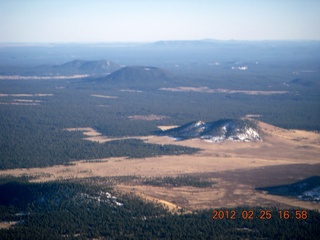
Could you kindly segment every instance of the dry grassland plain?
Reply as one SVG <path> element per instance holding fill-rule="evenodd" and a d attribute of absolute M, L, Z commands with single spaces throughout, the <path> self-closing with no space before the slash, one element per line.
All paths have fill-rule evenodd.
<path fill-rule="evenodd" d="M 177 211 L 182 208 L 187 211 L 210 208 L 232 208 L 238 206 L 260 206 L 268 209 L 273 206 L 281 208 L 294 207 L 306 209 L 320 209 L 319 203 L 301 201 L 297 199 L 270 195 L 265 192 L 255 190 L 255 188 L 260 187 L 288 184 L 320 174 L 320 133 L 297 130 L 285 130 L 262 122 L 258 122 L 262 135 L 263 141 L 251 142 L 234 142 L 210 143 L 199 140 L 176 141 L 168 137 L 151 136 L 135 137 L 143 140 L 148 143 L 161 144 L 174 144 L 184 146 L 195 147 L 202 150 L 192 155 L 168 156 L 152 157 L 140 159 L 129 159 L 124 157 L 103 159 L 89 159 L 77 161 L 71 166 L 56 166 L 45 168 L 15 169 L 0 171 L 0 175 L 10 175 L 19 176 L 23 175 L 36 177 L 33 181 L 39 182 L 60 179 L 84 178 L 97 176 L 102 177 L 123 176 L 134 175 L 143 178 L 186 175 L 199 176 L 203 179 L 215 182 L 212 187 L 202 188 L 190 187 L 154 186 L 146 185 L 141 181 L 136 181 L 121 183 L 115 186 L 116 190 L 125 193 L 133 192 L 147 201 L 159 202 L 167 206 L 171 211 Z M 96 141 L 102 143 L 107 141 L 116 140 L 102 135 L 91 128 L 74 128 L 67 131 L 82 131 L 85 140 Z M 165 125 L 160 128 L 166 129 Z"/>

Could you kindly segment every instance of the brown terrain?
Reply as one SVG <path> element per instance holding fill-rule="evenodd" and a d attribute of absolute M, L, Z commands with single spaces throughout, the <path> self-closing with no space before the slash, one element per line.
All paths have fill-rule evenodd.
<path fill-rule="evenodd" d="M 69 166 L 56 166 L 44 168 L 17 169 L 0 171 L 0 175 L 10 175 L 19 176 L 23 175 L 36 177 L 33 181 L 39 182 L 60 179 L 87 178 L 97 176 L 101 177 L 124 176 L 138 176 L 142 179 L 163 176 L 174 176 L 186 175 L 199 176 L 203 179 L 214 182 L 213 187 L 201 188 L 192 187 L 154 186 L 146 185 L 140 180 L 116 184 L 115 190 L 125 193 L 134 193 L 148 201 L 160 202 L 173 211 L 181 209 L 188 211 L 209 208 L 232 208 L 238 206 L 260 206 L 267 209 L 273 206 L 281 208 L 294 207 L 306 209 L 320 209 L 320 203 L 301 201 L 294 198 L 275 196 L 262 191 L 255 190 L 255 188 L 293 183 L 312 176 L 319 175 L 320 171 L 320 133 L 297 130 L 285 130 L 262 122 L 258 122 L 263 140 L 254 142 L 235 142 L 211 143 L 199 140 L 176 141 L 168 137 L 151 136 L 137 137 L 149 143 L 162 144 L 173 144 L 198 148 L 202 150 L 193 155 L 151 157 L 140 159 L 129 159 L 124 157 L 116 158 L 80 160 Z M 102 143 L 114 139 L 103 136 L 91 128 L 72 128 L 67 131 L 82 131 L 86 140 L 95 141 Z M 161 126 L 162 130 L 170 127 Z"/>

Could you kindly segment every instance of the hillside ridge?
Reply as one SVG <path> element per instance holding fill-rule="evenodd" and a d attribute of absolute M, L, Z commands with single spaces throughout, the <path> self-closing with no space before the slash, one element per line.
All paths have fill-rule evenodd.
<path fill-rule="evenodd" d="M 259 133 L 259 130 L 256 123 L 252 120 L 246 119 L 222 119 L 217 121 L 207 123 L 202 121 L 196 121 L 188 123 L 178 127 L 163 131 L 159 132 L 159 135 L 172 137 L 178 140 L 199 139 L 214 143 L 228 141 L 246 142 L 255 141 L 261 141 L 262 139 Z"/>
<path fill-rule="evenodd" d="M 148 66 L 127 66 L 115 71 L 108 75 L 94 80 L 96 82 L 102 83 L 106 83 L 106 84 L 110 83 L 114 85 L 125 87 L 152 88 L 157 89 L 162 87 L 173 86 L 178 86 L 180 81 L 181 77 L 171 72 L 161 68 Z"/>
<path fill-rule="evenodd" d="M 77 59 L 60 65 L 54 65 L 50 68 L 56 71 L 63 71 L 61 72 L 68 71 L 72 71 L 78 73 L 84 73 L 92 75 L 99 74 L 108 74 L 121 68 L 120 65 L 117 64 L 109 60 L 98 60 L 90 61 Z"/>

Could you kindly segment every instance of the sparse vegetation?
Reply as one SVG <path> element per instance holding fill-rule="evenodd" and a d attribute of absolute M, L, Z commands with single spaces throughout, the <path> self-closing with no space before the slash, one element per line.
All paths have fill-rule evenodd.
<path fill-rule="evenodd" d="M 143 184 L 155 186 L 175 187 L 188 186 L 196 187 L 198 188 L 202 188 L 211 187 L 211 186 L 216 183 L 206 180 L 199 178 L 201 177 L 191 176 L 180 176 L 176 177 L 161 177 L 148 179 L 143 181 Z"/>

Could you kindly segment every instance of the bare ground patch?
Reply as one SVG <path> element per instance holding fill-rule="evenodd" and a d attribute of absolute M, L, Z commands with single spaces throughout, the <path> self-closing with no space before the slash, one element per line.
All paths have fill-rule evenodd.
<path fill-rule="evenodd" d="M 0 102 L 1 105 L 13 105 L 28 106 L 36 106 L 41 104 L 38 103 L 32 103 L 28 102 L 30 103 L 24 102 Z"/>
<path fill-rule="evenodd" d="M 44 97 L 53 96 L 53 94 L 41 93 L 36 93 L 34 94 L 0 94 L 0 97 Z"/>
<path fill-rule="evenodd" d="M 94 142 L 103 143 L 111 141 L 129 139 L 137 139 L 141 137 L 128 137 L 112 138 L 105 136 L 100 133 L 94 129 L 90 127 L 87 127 L 83 128 L 67 128 L 63 130 L 70 131 L 78 131 L 82 132 L 85 137 L 82 139 Z"/>
<path fill-rule="evenodd" d="M 241 90 L 221 89 L 211 89 L 207 87 L 178 87 L 176 88 L 161 88 L 159 89 L 164 91 L 179 92 L 191 92 L 210 93 L 224 93 L 231 94 L 240 93 L 250 95 L 266 95 L 285 94 L 289 92 L 287 91 L 270 91 L 250 90 Z"/>
<path fill-rule="evenodd" d="M 113 99 L 117 99 L 118 97 L 117 96 L 113 96 L 105 95 L 92 94 L 91 96 L 100 98 Z"/>
<path fill-rule="evenodd" d="M 30 76 L 12 75 L 0 75 L 0 80 L 44 80 L 61 79 L 76 79 L 89 77 L 91 75 L 85 74 L 81 74 L 83 75 L 77 74 L 79 75 L 72 75 L 60 76 L 62 75 L 56 76 Z"/>
<path fill-rule="evenodd" d="M 167 116 L 159 115 L 152 114 L 150 115 L 137 115 L 129 116 L 128 118 L 132 120 L 140 120 L 149 121 L 162 120 L 170 117 Z"/>
<path fill-rule="evenodd" d="M 19 222 L 15 221 L 11 221 L 7 222 L 0 222 L 0 229 L 8 229 L 13 226 L 17 224 Z"/>
<path fill-rule="evenodd" d="M 178 125 L 173 125 L 169 126 L 158 126 L 159 129 L 163 131 L 178 127 Z"/>
<path fill-rule="evenodd" d="M 27 94 L 8 94 L 0 93 L 0 97 L 8 98 L 9 97 L 19 97 L 19 99 L 10 99 L 7 101 L 0 102 L 0 105 L 15 105 L 30 106 L 34 106 L 41 105 L 39 104 L 43 101 L 39 100 L 29 99 L 22 99 L 20 98 L 29 97 L 50 97 L 54 95 L 52 94 L 43 93 Z"/>

